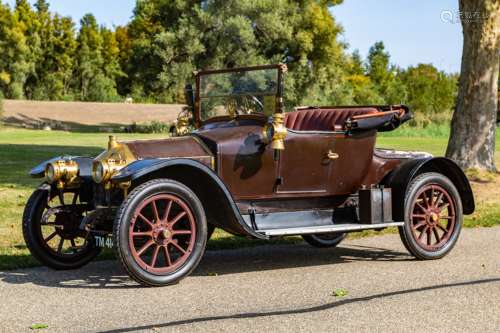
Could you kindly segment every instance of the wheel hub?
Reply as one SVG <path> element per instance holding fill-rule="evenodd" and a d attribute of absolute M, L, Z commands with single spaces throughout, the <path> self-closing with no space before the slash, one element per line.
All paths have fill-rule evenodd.
<path fill-rule="evenodd" d="M 80 235 L 80 231 L 78 227 L 80 222 L 83 217 L 75 213 L 67 212 L 60 212 L 55 215 L 55 227 L 56 231 L 62 238 L 67 239 L 72 239 L 79 235 Z"/>
<path fill-rule="evenodd" d="M 172 240 L 173 233 L 168 227 L 164 226 L 159 226 L 161 227 L 156 227 L 153 231 L 153 238 L 156 243 L 160 245 L 165 245 L 171 242 Z"/>
<path fill-rule="evenodd" d="M 170 239 L 171 237 L 171 233 L 172 235 L 171 231 L 167 230 L 169 229 L 165 229 L 162 231 L 162 235 L 164 239 Z"/>

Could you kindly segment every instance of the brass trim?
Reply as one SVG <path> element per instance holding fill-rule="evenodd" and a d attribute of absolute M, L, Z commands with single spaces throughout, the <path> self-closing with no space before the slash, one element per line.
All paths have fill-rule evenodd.
<path fill-rule="evenodd" d="M 136 157 L 125 143 L 118 142 L 114 136 L 110 136 L 108 144 L 108 149 L 96 157 L 93 162 L 92 175 L 94 182 L 107 185 L 110 181 L 112 176 L 129 164 L 137 160 Z M 102 179 L 98 179 L 96 176 L 96 165 L 101 164 L 103 168 L 103 172 Z"/>
<path fill-rule="evenodd" d="M 285 117 L 284 113 L 275 113 L 273 117 L 272 125 L 274 129 L 272 138 L 271 147 L 272 148 L 276 150 L 282 150 L 286 149 L 284 144 L 287 133 L 287 129 L 284 125 L 284 117 Z"/>
<path fill-rule="evenodd" d="M 339 154 L 335 153 L 330 150 L 329 150 L 327 154 L 328 159 L 333 160 L 338 159 L 340 157 Z"/>
<path fill-rule="evenodd" d="M 118 145 L 117 141 L 115 136 L 109 136 L 108 146 L 108 150 L 110 150 L 116 148 Z"/>
<path fill-rule="evenodd" d="M 72 186 L 79 186 L 78 178 L 79 174 L 79 166 L 77 162 L 73 160 L 69 159 L 64 159 L 49 163 L 45 166 L 45 178 L 48 183 L 52 184 L 56 183 L 57 187 L 61 189 L 65 187 Z M 52 176 L 48 175 L 52 172 Z"/>
<path fill-rule="evenodd" d="M 193 115 L 188 111 L 190 111 L 190 107 L 184 107 L 180 113 L 179 114 L 176 121 L 175 122 L 175 131 L 174 135 L 177 136 L 185 136 L 189 134 L 190 132 L 190 119 Z"/>

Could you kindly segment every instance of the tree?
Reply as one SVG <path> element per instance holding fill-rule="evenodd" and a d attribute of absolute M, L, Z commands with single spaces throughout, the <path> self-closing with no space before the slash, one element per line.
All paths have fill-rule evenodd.
<path fill-rule="evenodd" d="M 125 73 L 129 72 L 132 55 L 132 41 L 129 34 L 129 30 L 127 26 L 117 26 L 114 33 L 117 45 L 119 51 L 118 56 L 118 62 L 121 69 L 123 73 L 117 79 L 117 89 L 119 94 L 123 96 L 128 96 L 131 92 L 131 80 Z"/>
<path fill-rule="evenodd" d="M 338 42 L 337 37 L 341 30 L 332 17 L 328 6 L 339 2 L 308 0 L 297 1 L 285 0 L 195 1 L 182 0 L 176 1 L 149 0 L 137 2 L 133 19 L 128 28 L 128 35 L 132 41 L 133 50 L 127 72 L 131 81 L 136 84 L 131 90 L 141 97 L 152 96 L 161 101 L 169 102 L 176 101 L 193 70 L 281 62 L 289 65 L 290 71 L 287 77 L 287 104 L 291 105 L 322 96 L 330 97 L 330 102 L 342 101 L 342 83 L 344 79 L 343 70 L 346 61 L 344 51 L 346 46 Z"/>
<path fill-rule="evenodd" d="M 383 42 L 379 41 L 374 44 L 369 50 L 366 68 L 367 68 L 367 74 L 373 84 L 373 88 L 382 99 L 382 104 L 399 104 L 405 102 L 407 98 L 407 91 L 403 81 L 399 77 L 400 72 L 402 71 L 390 63 L 390 54 L 385 50 L 385 46 Z"/>
<path fill-rule="evenodd" d="M 46 0 L 37 0 L 34 5 L 37 10 L 39 14 L 44 13 L 49 13 L 49 5 Z"/>
<path fill-rule="evenodd" d="M 30 72 L 29 51 L 25 34 L 25 30 L 18 18 L 18 15 L 14 15 L 8 6 L 0 2 L 0 50 L 2 50 L 2 55 L 0 58 L 0 87 L 3 93 L 6 98 L 19 99 L 24 97 L 24 85 Z"/>
<path fill-rule="evenodd" d="M 497 89 L 499 70 L 500 36 L 499 26 L 500 16 L 500 2 L 496 0 L 460 0 L 459 4 L 462 15 L 462 25 L 464 38 L 461 70 L 456 108 L 452 121 L 450 138 L 447 149 L 446 156 L 455 160 L 463 168 L 473 168 L 496 171 L 494 156 L 497 103 Z"/>
<path fill-rule="evenodd" d="M 411 66 L 397 76 L 403 81 L 408 93 L 407 103 L 414 109 L 417 114 L 422 114 L 428 116 L 451 111 L 454 105 L 456 94 L 456 77 L 440 71 L 431 64 L 419 64 L 415 67 Z"/>
<path fill-rule="evenodd" d="M 368 57 L 367 72 L 373 83 L 382 89 L 386 87 L 388 82 L 391 78 L 390 63 L 390 57 L 389 53 L 385 51 L 385 47 L 383 42 L 380 41 L 375 43 L 371 48 L 370 46 Z"/>
<path fill-rule="evenodd" d="M 75 61 L 76 42 L 75 35 L 74 24 L 71 18 L 58 16 L 56 13 L 52 18 L 48 17 L 48 22 L 41 30 L 41 34 L 43 42 L 43 54 L 42 58 L 37 65 L 37 74 L 39 81 L 36 89 L 34 93 L 34 98 L 42 100 L 46 99 L 53 100 L 60 100 L 68 98 L 72 98 L 71 93 L 72 78 Z"/>
<path fill-rule="evenodd" d="M 81 20 L 80 25 L 81 25 L 77 40 L 76 63 L 75 73 L 76 79 L 76 89 L 79 93 L 81 101 L 113 101 L 117 99 L 118 95 L 116 89 L 116 78 L 121 72 L 118 68 L 118 61 L 117 56 L 119 52 L 112 32 L 104 28 L 100 29 L 94 16 L 90 14 L 86 14 Z"/>
<path fill-rule="evenodd" d="M 24 82 L 22 82 L 24 92 L 23 93 L 24 96 L 30 99 L 33 97 L 33 93 L 37 85 L 38 78 L 36 70 L 36 66 L 42 58 L 43 51 L 41 43 L 40 30 L 43 23 L 49 23 L 39 21 L 39 16 L 33 9 L 27 0 L 16 0 L 14 14 L 17 20 L 17 25 L 22 32 L 26 40 L 26 48 L 24 54 L 24 60 L 25 60 L 23 68 L 25 72 Z"/>

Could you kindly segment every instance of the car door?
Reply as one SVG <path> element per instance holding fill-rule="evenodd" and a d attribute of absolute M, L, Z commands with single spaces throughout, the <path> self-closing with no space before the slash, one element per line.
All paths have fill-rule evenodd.
<path fill-rule="evenodd" d="M 333 160 L 328 157 L 328 152 L 334 152 L 334 133 L 326 132 L 307 132 L 289 131 L 285 143 L 285 150 L 280 152 L 278 185 L 276 188 L 276 193 L 281 196 L 312 195 L 321 195 L 327 194 L 329 187 L 329 182 L 331 166 Z"/>
<path fill-rule="evenodd" d="M 277 177 L 278 163 L 274 157 L 274 152 L 270 145 L 263 144 L 261 136 L 262 130 L 262 125 L 257 125 L 253 122 L 235 121 L 230 124 L 226 123 L 216 128 L 211 128 L 207 130 L 198 131 L 197 135 L 207 142 L 210 146 L 217 147 L 213 149 L 216 154 L 216 165 L 218 174 L 231 193 L 235 200 L 247 200 L 273 198 L 275 195 L 275 186 Z"/>

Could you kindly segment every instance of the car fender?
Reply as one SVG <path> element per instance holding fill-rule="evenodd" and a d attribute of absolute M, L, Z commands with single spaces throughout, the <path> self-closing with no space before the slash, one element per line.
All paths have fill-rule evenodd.
<path fill-rule="evenodd" d="M 112 182 L 116 183 L 131 182 L 133 187 L 152 179 L 165 178 L 178 181 L 189 187 L 198 197 L 203 204 L 208 220 L 215 225 L 235 234 L 264 239 L 268 237 L 255 231 L 246 223 L 241 215 L 231 194 L 223 182 L 215 172 L 204 164 L 195 160 L 185 158 L 175 159 L 145 159 L 135 161 L 128 165 L 111 178 Z"/>
<path fill-rule="evenodd" d="M 383 182 L 384 185 L 392 189 L 393 207 L 393 217 L 400 221 L 404 220 L 404 201 L 408 185 L 414 178 L 423 173 L 428 172 L 436 172 L 442 174 L 450 179 L 457 189 L 460 195 L 463 207 L 463 213 L 467 215 L 472 214 L 475 209 L 475 204 L 472 189 L 466 176 L 462 170 L 455 162 L 450 159 L 442 157 L 431 157 L 433 158 L 411 159 L 406 161 L 401 164 L 389 174 Z"/>

